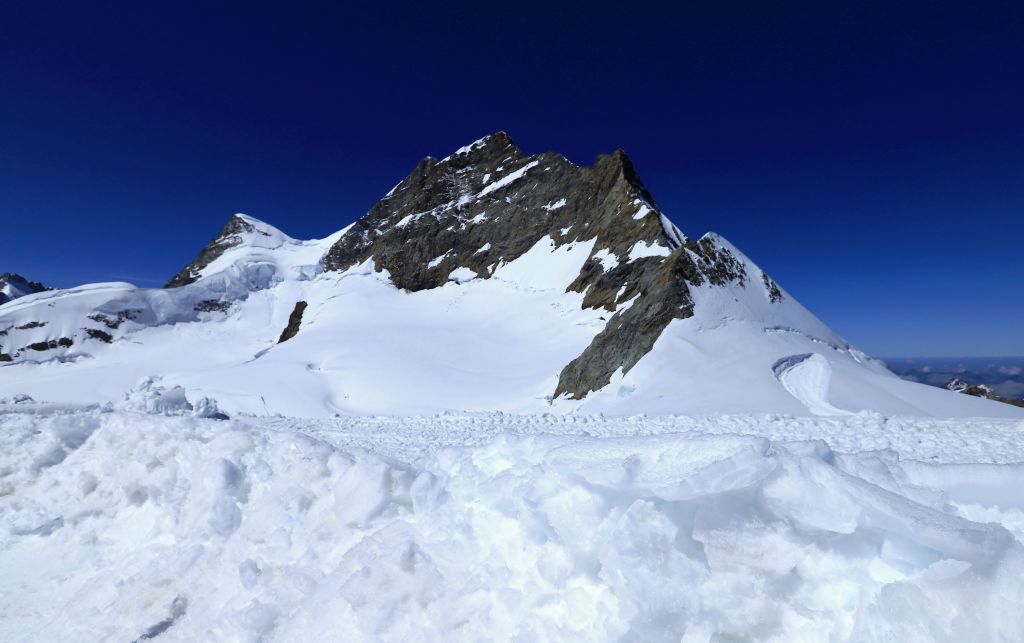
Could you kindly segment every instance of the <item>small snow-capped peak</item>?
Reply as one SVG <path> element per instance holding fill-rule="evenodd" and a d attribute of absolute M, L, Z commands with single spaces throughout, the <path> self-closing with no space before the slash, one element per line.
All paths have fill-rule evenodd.
<path fill-rule="evenodd" d="M 237 213 L 229 218 L 216 237 L 209 242 L 192 262 L 187 265 L 166 283 L 164 288 L 176 288 L 195 282 L 201 275 L 203 269 L 230 249 L 242 245 L 263 248 L 275 248 L 295 241 L 270 224 L 245 214 Z"/>
<path fill-rule="evenodd" d="M 277 228 L 259 219 L 243 213 L 235 213 L 228 222 L 237 219 L 240 223 L 250 227 L 252 232 L 267 235 L 278 235 L 282 234 Z"/>
<path fill-rule="evenodd" d="M 0 275 L 0 304 L 28 295 L 44 291 L 49 289 L 41 283 L 31 281 L 16 273 L 4 273 Z"/>

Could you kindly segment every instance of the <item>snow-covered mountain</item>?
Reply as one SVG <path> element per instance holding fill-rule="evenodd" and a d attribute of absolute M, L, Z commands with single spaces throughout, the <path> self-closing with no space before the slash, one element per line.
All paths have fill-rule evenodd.
<path fill-rule="evenodd" d="M 503 132 L 479 140 L 442 160 L 428 158 L 354 224 L 322 240 L 300 241 L 255 218 L 236 214 L 194 260 L 171 279 L 166 289 L 142 289 L 126 283 L 104 283 L 42 293 L 0 307 L 0 396 L 24 392 L 42 400 L 88 401 L 120 399 L 140 378 L 154 376 L 185 389 L 191 398 L 212 397 L 228 412 L 320 416 L 336 414 L 413 414 L 451 410 L 567 413 L 771 413 L 841 415 L 865 411 L 910 415 L 1021 417 L 1021 409 L 904 381 L 836 335 L 728 241 L 713 233 L 691 240 L 662 213 L 623 151 L 598 158 L 592 167 L 579 167 L 555 153 L 526 156 Z"/>
<path fill-rule="evenodd" d="M 31 281 L 18 274 L 12 273 L 4 273 L 0 275 L 0 305 L 4 304 L 12 300 L 32 294 L 47 290 L 47 287 L 40 283 Z"/>

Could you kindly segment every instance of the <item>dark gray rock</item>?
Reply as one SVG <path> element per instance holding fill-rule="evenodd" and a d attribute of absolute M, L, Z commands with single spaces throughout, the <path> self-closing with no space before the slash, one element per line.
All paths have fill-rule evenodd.
<path fill-rule="evenodd" d="M 303 315 L 308 304 L 304 301 L 298 301 L 295 305 L 290 315 L 288 323 L 279 338 L 278 343 L 282 343 L 296 336 L 300 328 Z"/>
<path fill-rule="evenodd" d="M 61 337 L 61 338 L 32 343 L 22 349 L 23 350 L 28 349 L 41 352 L 58 348 L 68 348 L 72 346 L 74 342 L 71 338 Z"/>
<path fill-rule="evenodd" d="M 783 295 L 780 288 L 778 286 L 767 274 L 762 272 L 762 281 L 768 294 L 771 303 L 780 303 L 783 299 Z"/>
<path fill-rule="evenodd" d="M 102 330 L 96 329 L 88 328 L 84 329 L 88 337 L 99 340 L 103 342 L 108 344 L 112 343 L 113 338 L 111 334 L 106 332 Z"/>
<path fill-rule="evenodd" d="M 622 151 L 599 157 L 592 168 L 579 168 L 558 154 L 548 153 L 528 157 L 502 132 L 481 140 L 468 150 L 440 161 L 427 157 L 390 194 L 379 202 L 330 249 L 324 261 L 326 270 L 343 270 L 372 257 L 377 270 L 387 270 L 397 286 L 412 291 L 442 286 L 456 267 L 470 268 L 480 277 L 489 277 L 499 263 L 512 261 L 531 249 L 542 237 L 549 236 L 559 245 L 599 237 L 594 250 L 607 249 L 624 259 L 635 242 L 670 243 L 654 210 L 653 200 L 639 179 L 628 157 Z M 653 213 L 637 221 L 632 217 L 644 203 Z M 521 177 L 503 184 L 511 176 Z"/>

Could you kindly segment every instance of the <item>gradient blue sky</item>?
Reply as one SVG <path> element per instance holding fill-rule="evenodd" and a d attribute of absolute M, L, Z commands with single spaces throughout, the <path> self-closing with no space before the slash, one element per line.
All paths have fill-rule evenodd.
<path fill-rule="evenodd" d="M 918 3 L 820 2 L 800 3 L 614 3 L 410 3 L 357 7 L 335 3 L 240 4 L 140 3 L 3 3 L 0 11 L 0 268 L 59 286 L 112 279 L 158 286 L 190 259 L 234 211 L 247 212 L 297 237 L 322 237 L 356 219 L 427 155 L 441 156 L 487 133 L 505 129 L 528 154 L 553 149 L 581 164 L 618 147 L 626 148 L 661 207 L 692 237 L 712 229 L 729 238 L 814 312 L 849 340 L 876 355 L 1023 355 L 1024 345 L 1024 12 L 1019 2 Z"/>

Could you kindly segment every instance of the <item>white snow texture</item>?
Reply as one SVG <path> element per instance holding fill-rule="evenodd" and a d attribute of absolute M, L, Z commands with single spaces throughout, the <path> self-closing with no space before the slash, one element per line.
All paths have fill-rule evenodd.
<path fill-rule="evenodd" d="M 940 421 L 872 415 L 801 419 L 771 416 L 607 419 L 581 416 L 445 415 L 419 419 L 211 420 L 189 416 L 181 400 L 156 406 L 138 399 L 169 398 L 151 382 L 113 409 L 34 403 L 0 404 L 0 579 L 0 640 L 19 641 L 199 641 L 537 641 L 541 640 L 718 641 L 1018 641 L 1024 633 L 1024 505 L 1019 494 L 1024 475 L 1024 457 L 1024 427 L 1020 421 Z M 832 436 L 852 451 L 841 453 L 807 435 Z M 981 459 L 961 445 L 976 438 L 987 446 Z M 916 460 L 902 459 L 882 446 L 904 447 Z"/>

